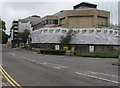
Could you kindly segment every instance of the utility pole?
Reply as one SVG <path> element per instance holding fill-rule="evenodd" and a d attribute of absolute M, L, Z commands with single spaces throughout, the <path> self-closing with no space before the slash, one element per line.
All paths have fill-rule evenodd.
<path fill-rule="evenodd" d="M 120 63 L 120 28 L 118 28 L 118 54 L 119 56 L 118 55 L 119 65 Z"/>
<path fill-rule="evenodd" d="M 118 65 L 119 67 L 120 65 L 120 0 L 118 3 Z M 118 66 L 118 75 L 119 74 L 120 74 L 119 70 L 120 70 Z M 120 79 L 118 79 L 118 82 L 120 82 Z M 118 84 L 119 88 L 120 88 L 120 84 Z"/>

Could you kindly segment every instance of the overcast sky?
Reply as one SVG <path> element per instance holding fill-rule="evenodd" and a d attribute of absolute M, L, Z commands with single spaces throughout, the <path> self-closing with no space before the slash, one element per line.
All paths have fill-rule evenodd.
<path fill-rule="evenodd" d="M 15 0 L 11 0 L 9 0 L 9 3 L 8 0 L 5 0 L 3 1 L 5 2 L 1 2 L 4 0 L 1 0 L 0 1 L 0 15 L 1 19 L 5 21 L 6 22 L 7 30 L 6 32 L 9 34 L 9 32 L 11 25 L 12 21 L 15 20 L 22 19 L 32 15 L 38 15 L 42 17 L 47 15 L 51 15 L 62 10 L 72 10 L 74 5 L 78 4 L 85 0 L 42 0 L 38 1 L 38 0 L 31 1 L 29 0 L 29 2 L 26 0 L 22 1 L 24 0 L 16 0 L 17 1 L 19 2 L 15 2 Z M 118 1 L 120 0 L 115 0 L 113 1 L 115 2 L 111 2 L 114 0 L 102 0 L 99 2 L 99 0 L 86 0 L 88 2 L 93 3 L 98 5 L 98 9 L 110 11 L 111 13 L 111 23 L 117 24 L 118 22 Z"/>

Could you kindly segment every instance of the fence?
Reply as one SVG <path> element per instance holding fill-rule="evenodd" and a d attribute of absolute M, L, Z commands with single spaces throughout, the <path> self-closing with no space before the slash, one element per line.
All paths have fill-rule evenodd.
<path fill-rule="evenodd" d="M 74 47 L 74 51 L 80 52 L 83 53 L 91 52 L 100 53 L 109 53 L 116 52 L 116 53 L 120 52 L 120 46 L 118 45 L 90 45 L 88 44 L 84 45 L 86 44 L 82 45 L 78 44 L 80 45 L 60 45 L 60 50 L 61 49 L 63 49 L 63 47 L 67 46 L 68 48 L 68 50 L 72 50 Z M 45 49 L 55 49 L 55 45 L 59 45 L 59 44 L 41 44 L 35 43 L 37 44 L 32 44 L 33 49 L 34 48 Z"/>

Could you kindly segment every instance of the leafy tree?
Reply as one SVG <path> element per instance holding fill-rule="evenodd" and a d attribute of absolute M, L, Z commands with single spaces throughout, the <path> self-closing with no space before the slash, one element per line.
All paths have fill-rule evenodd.
<path fill-rule="evenodd" d="M 6 44 L 9 37 L 10 36 L 5 33 L 6 28 L 5 23 L 6 25 L 5 21 L 0 20 L 0 43 L 5 44 Z"/>
<path fill-rule="evenodd" d="M 2 44 L 6 44 L 8 40 L 9 36 L 10 35 L 7 35 L 3 30 L 2 32 Z"/>
<path fill-rule="evenodd" d="M 72 34 L 73 36 L 72 32 L 74 31 L 70 30 L 69 30 L 67 34 L 65 35 L 67 36 L 62 36 L 60 42 L 60 43 L 64 45 L 67 45 L 71 42 L 72 38 Z"/>
<path fill-rule="evenodd" d="M 6 30 L 6 28 L 5 23 L 6 25 L 5 21 L 0 20 L 0 28 L 2 28 L 2 30 Z"/>
<path fill-rule="evenodd" d="M 21 32 L 17 35 L 17 39 L 21 42 L 25 44 L 27 41 L 28 37 L 30 33 L 30 31 L 28 30 L 23 30 L 25 31 Z"/>

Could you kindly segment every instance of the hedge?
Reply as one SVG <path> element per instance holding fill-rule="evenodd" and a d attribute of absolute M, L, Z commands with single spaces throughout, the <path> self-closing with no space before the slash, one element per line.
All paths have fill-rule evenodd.
<path fill-rule="evenodd" d="M 107 58 L 118 58 L 118 57 L 120 54 L 118 53 L 82 53 L 74 52 L 74 55 L 84 57 L 94 57 Z"/>
<path fill-rule="evenodd" d="M 40 53 L 43 54 L 56 55 L 65 55 L 66 51 L 64 50 L 40 50 Z"/>

